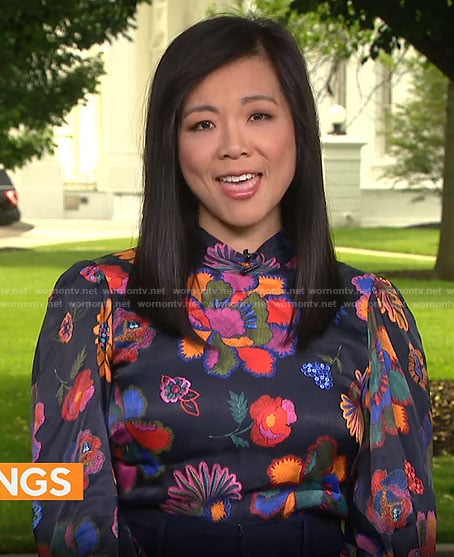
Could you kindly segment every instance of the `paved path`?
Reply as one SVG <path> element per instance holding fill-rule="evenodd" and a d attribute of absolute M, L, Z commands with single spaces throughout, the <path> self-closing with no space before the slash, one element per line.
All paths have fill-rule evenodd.
<path fill-rule="evenodd" d="M 41 245 L 50 245 L 64 242 L 79 241 L 113 238 L 133 238 L 137 236 L 138 224 L 131 221 L 121 221 L 86 219 L 27 219 L 26 221 L 7 226 L 0 226 L 0 248 L 28 248 Z M 436 261 L 434 256 L 403 253 L 342 247 L 336 247 L 337 253 L 355 253 L 361 255 L 372 255 L 381 257 L 432 261 Z"/>
<path fill-rule="evenodd" d="M 25 221 L 6 226 L 0 226 L 0 248 L 28 248 L 43 245 L 50 245 L 64 242 L 81 241 L 114 238 L 132 238 L 136 236 L 138 228 L 137 223 L 130 221 L 121 221 L 86 219 L 28 219 Z"/>
<path fill-rule="evenodd" d="M 435 256 L 426 255 L 384 251 L 380 250 L 375 250 L 355 248 L 345 247 L 337 247 L 336 251 L 340 253 L 348 253 L 362 255 L 371 255 L 381 257 L 394 258 L 427 261 L 435 262 L 436 258 Z"/>

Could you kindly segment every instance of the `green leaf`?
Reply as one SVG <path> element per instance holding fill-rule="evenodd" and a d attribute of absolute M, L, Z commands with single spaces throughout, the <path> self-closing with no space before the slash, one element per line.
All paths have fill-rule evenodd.
<path fill-rule="evenodd" d="M 332 365 L 334 361 L 334 360 L 331 356 L 323 355 L 319 355 L 320 359 L 322 359 L 324 362 L 330 364 L 328 365 Z"/>
<path fill-rule="evenodd" d="M 233 419 L 239 424 L 240 424 L 244 421 L 248 414 L 248 402 L 243 393 L 239 395 L 229 390 L 230 398 L 228 402 Z"/>
<path fill-rule="evenodd" d="M 65 389 L 64 384 L 60 384 L 56 394 L 56 399 L 59 405 L 61 406 Z"/>
<path fill-rule="evenodd" d="M 85 363 L 87 355 L 86 351 L 86 347 L 84 346 L 77 356 L 75 360 L 71 369 L 70 376 L 71 379 L 74 379 L 78 373 L 83 367 Z"/>
<path fill-rule="evenodd" d="M 230 438 L 231 436 L 232 441 L 236 447 L 242 448 L 246 448 L 250 446 L 250 445 L 249 441 L 235 435 L 231 435 Z"/>

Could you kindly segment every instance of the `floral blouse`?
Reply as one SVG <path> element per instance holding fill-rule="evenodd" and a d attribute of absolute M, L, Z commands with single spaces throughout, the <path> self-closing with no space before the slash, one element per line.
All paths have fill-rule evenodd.
<path fill-rule="evenodd" d="M 84 462 L 84 501 L 34 501 L 33 524 L 39 555 L 121 555 L 153 555 L 148 518 L 177 517 L 209 524 L 268 524 L 312 516 L 341 523 L 344 546 L 334 554 L 385 557 L 435 555 L 436 516 L 431 471 L 431 419 L 425 358 L 414 319 L 396 288 L 388 280 L 339 264 L 344 280 L 345 302 L 325 332 L 304 351 L 298 351 L 289 330 L 294 306 L 292 294 L 296 260 L 283 231 L 270 238 L 256 253 L 244 256 L 201 230 L 201 241 L 205 248 L 200 264 L 189 278 L 186 301 L 191 324 L 199 339 L 175 338 L 155 329 L 148 320 L 131 311 L 126 292 L 134 249 L 76 264 L 61 276 L 52 293 L 36 351 L 33 372 L 33 457 L 36 462 Z M 317 548 L 326 542 L 323 528 L 316 531 Z"/>

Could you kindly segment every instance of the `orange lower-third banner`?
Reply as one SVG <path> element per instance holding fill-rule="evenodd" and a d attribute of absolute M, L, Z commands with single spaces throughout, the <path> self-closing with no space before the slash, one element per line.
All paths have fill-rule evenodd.
<path fill-rule="evenodd" d="M 83 500 L 83 463 L 0 463 L 0 500 Z"/>

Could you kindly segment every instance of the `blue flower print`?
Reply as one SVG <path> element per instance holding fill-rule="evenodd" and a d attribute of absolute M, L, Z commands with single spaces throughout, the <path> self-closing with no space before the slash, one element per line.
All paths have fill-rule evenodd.
<path fill-rule="evenodd" d="M 38 501 L 33 501 L 32 504 L 32 525 L 33 531 L 38 526 L 42 519 L 42 504 Z"/>
<path fill-rule="evenodd" d="M 316 384 L 320 389 L 327 390 L 331 389 L 333 386 L 333 380 L 331 372 L 331 366 L 326 363 L 316 361 L 303 364 L 301 368 L 302 373 L 306 376 L 313 378 Z"/>

